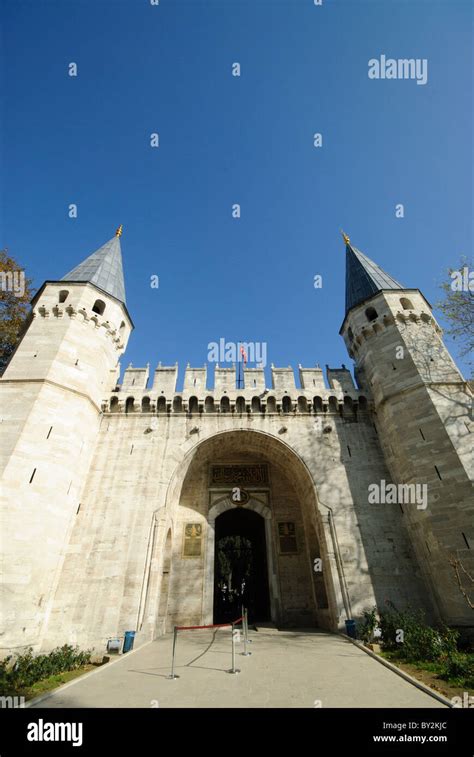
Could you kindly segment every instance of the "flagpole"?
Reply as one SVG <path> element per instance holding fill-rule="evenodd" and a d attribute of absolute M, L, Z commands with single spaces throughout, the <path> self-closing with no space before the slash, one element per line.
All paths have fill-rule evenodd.
<path fill-rule="evenodd" d="M 240 350 L 242 342 L 239 342 L 239 347 L 237 356 L 238 364 L 238 389 L 242 388 L 241 387 L 241 355 Z"/>
<path fill-rule="evenodd" d="M 240 350 L 238 350 L 237 358 L 238 362 L 238 389 L 242 388 L 241 383 L 242 380 L 241 375 L 241 370 L 240 366 L 241 360 L 241 356 L 243 357 L 243 361 L 244 365 L 245 366 L 247 362 L 247 356 L 244 350 L 242 341 L 237 344 L 240 346 Z"/>

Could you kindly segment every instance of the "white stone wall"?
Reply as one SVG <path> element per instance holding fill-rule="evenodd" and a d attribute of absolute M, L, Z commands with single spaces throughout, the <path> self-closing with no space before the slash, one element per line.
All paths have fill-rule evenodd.
<path fill-rule="evenodd" d="M 170 412 L 155 416 L 141 412 L 104 414 L 86 488 L 75 521 L 44 644 L 51 646 L 69 637 L 103 651 L 108 637 L 122 634 L 126 630 L 138 630 L 137 644 L 156 633 L 164 543 L 169 527 L 173 533 L 168 624 L 209 622 L 209 606 L 205 598 L 206 552 L 199 561 L 181 559 L 184 522 L 202 522 L 208 529 L 205 497 L 209 459 L 219 462 L 226 435 L 235 447 L 234 458 L 269 462 L 277 476 L 283 476 L 285 483 L 270 492 L 270 505 L 278 518 L 286 512 L 297 520 L 305 543 L 296 572 L 278 570 L 282 603 L 297 579 L 303 582 L 305 601 L 312 592 L 311 560 L 316 557 L 310 524 L 317 534 L 324 563 L 329 609 L 319 612 L 315 604 L 307 613 L 327 627 L 343 626 L 346 617 L 335 555 L 335 547 L 328 523 L 328 507 L 332 509 L 351 615 L 359 615 L 366 608 L 390 598 L 398 604 L 424 605 L 423 591 L 398 506 L 379 507 L 367 504 L 367 485 L 376 477 L 389 477 L 369 415 L 356 422 L 343 420 L 338 410 L 334 415 L 231 414 Z M 212 444 L 212 458 L 205 457 L 182 487 L 197 455 L 203 455 L 207 444 Z"/>

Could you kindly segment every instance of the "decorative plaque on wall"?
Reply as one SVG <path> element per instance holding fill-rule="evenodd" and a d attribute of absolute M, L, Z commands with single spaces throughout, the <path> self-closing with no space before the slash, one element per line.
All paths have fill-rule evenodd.
<path fill-rule="evenodd" d="M 298 552 L 296 537 L 296 527 L 294 522 L 279 522 L 278 525 L 279 547 L 280 554 L 294 554 Z"/>
<path fill-rule="evenodd" d="M 185 523 L 184 536 L 183 557 L 201 557 L 202 537 L 202 524 L 198 523 Z"/>

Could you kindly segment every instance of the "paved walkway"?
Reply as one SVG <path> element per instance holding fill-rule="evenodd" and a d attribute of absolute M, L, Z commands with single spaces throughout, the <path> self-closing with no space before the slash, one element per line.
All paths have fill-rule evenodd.
<path fill-rule="evenodd" d="M 178 638 L 176 673 L 181 677 L 177 680 L 166 680 L 170 670 L 172 635 L 167 635 L 109 664 L 35 705 L 39 708 L 52 707 L 157 707 L 304 707 L 441 707 L 445 706 L 388 669 L 342 637 L 330 634 L 266 629 L 250 632 L 252 656 L 242 657 L 243 644 L 237 644 L 236 666 L 242 670 L 238 676 L 224 672 L 231 667 L 231 638 L 229 628 L 216 631 L 181 632 Z"/>

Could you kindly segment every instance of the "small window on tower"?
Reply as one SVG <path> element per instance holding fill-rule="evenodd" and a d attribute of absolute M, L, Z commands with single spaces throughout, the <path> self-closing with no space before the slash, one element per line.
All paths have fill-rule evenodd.
<path fill-rule="evenodd" d="M 97 313 L 97 314 L 101 315 L 104 313 L 105 309 L 105 304 L 102 300 L 98 299 L 94 304 L 93 309 L 92 307 L 93 312 Z"/>
<path fill-rule="evenodd" d="M 69 291 L 65 290 L 61 290 L 59 293 L 59 303 L 63 303 L 67 300 L 69 293 Z"/>
<path fill-rule="evenodd" d="M 370 307 L 366 309 L 365 313 L 368 321 L 374 321 L 378 316 L 377 312 L 374 307 Z"/>
<path fill-rule="evenodd" d="M 412 310 L 415 308 L 414 307 L 412 303 L 408 298 L 401 298 L 400 300 L 400 304 L 401 304 L 403 309 L 408 310 Z"/>

